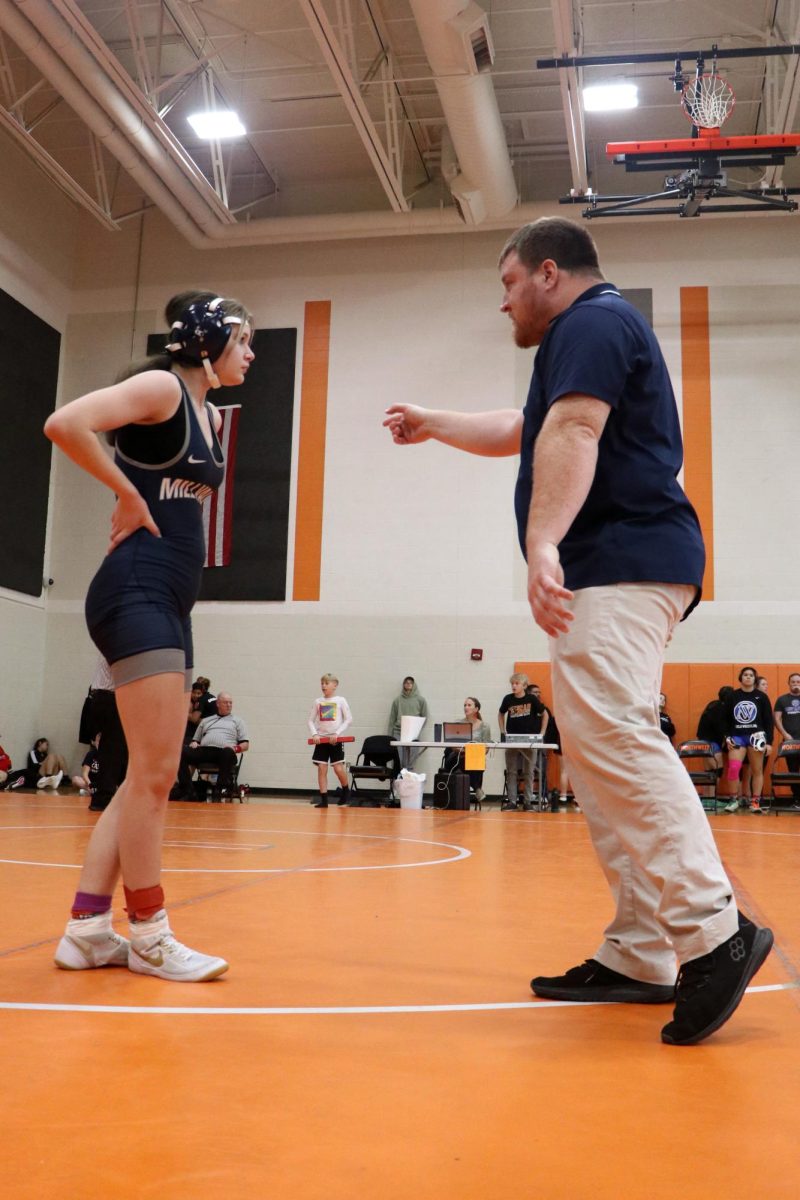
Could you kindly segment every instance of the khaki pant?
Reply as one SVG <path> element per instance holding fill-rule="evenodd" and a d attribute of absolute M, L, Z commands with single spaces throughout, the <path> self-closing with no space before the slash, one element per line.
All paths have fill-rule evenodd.
<path fill-rule="evenodd" d="M 698 795 L 673 747 L 660 731 L 658 706 L 664 651 L 674 628 L 694 595 L 693 587 L 646 583 L 593 587 L 577 591 L 570 607 L 575 616 L 568 633 L 550 640 L 554 704 L 571 781 L 616 905 L 616 914 L 605 931 L 605 940 L 593 957 L 610 968 L 638 980 L 662 984 L 675 980 L 676 960 L 684 963 L 709 952 L 732 935 L 738 925 L 735 901 Z"/>

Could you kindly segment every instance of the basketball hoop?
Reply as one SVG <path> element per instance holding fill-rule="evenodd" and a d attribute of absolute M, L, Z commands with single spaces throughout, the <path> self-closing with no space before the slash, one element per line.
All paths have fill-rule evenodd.
<path fill-rule="evenodd" d="M 730 85 L 716 73 L 699 74 L 682 88 L 681 105 L 686 116 L 698 129 L 701 136 L 709 136 L 715 134 L 730 115 L 735 105 L 735 95 Z"/>

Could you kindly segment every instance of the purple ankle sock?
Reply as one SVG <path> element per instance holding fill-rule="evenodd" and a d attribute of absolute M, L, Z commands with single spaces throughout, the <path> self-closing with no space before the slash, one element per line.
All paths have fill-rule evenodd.
<path fill-rule="evenodd" d="M 110 910 L 113 896 L 85 893 L 78 891 L 75 896 L 71 912 L 73 919 L 85 919 L 102 914 Z"/>

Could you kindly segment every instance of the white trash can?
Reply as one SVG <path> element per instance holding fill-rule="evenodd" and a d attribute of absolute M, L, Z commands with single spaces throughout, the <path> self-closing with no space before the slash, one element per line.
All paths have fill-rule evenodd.
<path fill-rule="evenodd" d="M 421 809 L 423 805 L 423 785 L 427 776 L 403 769 L 395 782 L 394 786 L 400 801 L 400 809 Z"/>

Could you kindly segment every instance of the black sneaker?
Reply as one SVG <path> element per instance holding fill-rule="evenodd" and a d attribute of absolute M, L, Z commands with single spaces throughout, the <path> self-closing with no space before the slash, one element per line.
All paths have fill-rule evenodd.
<path fill-rule="evenodd" d="M 660 985 L 636 980 L 614 971 L 593 959 L 589 959 L 579 966 L 568 970 L 565 975 L 557 977 L 535 977 L 531 982 L 531 990 L 539 997 L 566 1001 L 620 1003 L 671 1003 L 675 997 L 675 987 L 671 985 Z"/>
<path fill-rule="evenodd" d="M 758 927 L 739 913 L 739 930 L 709 954 L 688 962 L 680 968 L 676 990 L 676 1003 L 672 1021 L 662 1029 L 661 1040 L 672 1045 L 690 1045 L 701 1041 L 717 1030 L 730 1018 L 742 999 L 748 984 L 764 962 L 773 944 L 774 938 L 771 930 Z"/>
<path fill-rule="evenodd" d="M 328 808 L 328 803 L 327 798 L 321 796 L 313 805 L 313 807 L 318 808 Z"/>

